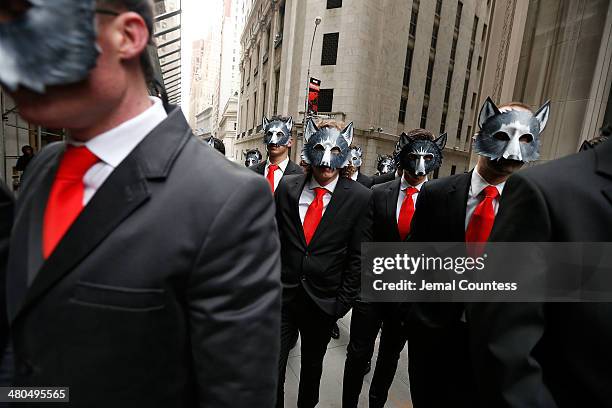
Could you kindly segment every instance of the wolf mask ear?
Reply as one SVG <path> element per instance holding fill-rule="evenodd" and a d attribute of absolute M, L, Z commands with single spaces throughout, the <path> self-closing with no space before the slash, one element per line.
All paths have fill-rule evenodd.
<path fill-rule="evenodd" d="M 414 139 L 409 136 L 404 132 L 401 133 L 398 144 L 398 150 L 401 151 L 405 146 L 414 141 Z"/>
<path fill-rule="evenodd" d="M 287 128 L 289 132 L 291 132 L 294 124 L 292 116 L 289 116 L 289 117 L 285 123 Z"/>
<path fill-rule="evenodd" d="M 354 131 L 353 128 L 353 122 L 351 122 L 341 133 L 342 136 L 346 141 L 349 146 L 352 144 Z"/>
<path fill-rule="evenodd" d="M 481 109 L 479 116 L 479 121 L 478 123 L 481 130 L 487 120 L 496 115 L 502 114 L 501 113 L 495 104 L 488 96 Z"/>
<path fill-rule="evenodd" d="M 441 149 L 439 150 L 444 150 L 447 140 L 447 133 L 443 133 L 443 134 L 438 137 L 438 138 L 434 140 L 434 143 Z"/>
<path fill-rule="evenodd" d="M 550 101 L 549 99 L 534 115 L 535 117 L 539 123 L 540 127 L 540 133 L 543 131 L 546 125 L 549 118 L 550 110 Z"/>
<path fill-rule="evenodd" d="M 306 129 L 304 135 L 304 140 L 307 144 L 312 135 L 319 131 L 318 127 L 317 127 L 312 118 L 309 118 L 307 122 Z"/>
<path fill-rule="evenodd" d="M 359 155 L 360 157 L 362 154 L 362 150 L 361 146 L 357 146 L 356 149 L 356 151 Z"/>

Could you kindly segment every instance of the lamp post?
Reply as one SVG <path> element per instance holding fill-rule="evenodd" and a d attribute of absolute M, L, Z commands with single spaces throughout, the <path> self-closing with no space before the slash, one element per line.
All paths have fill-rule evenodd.
<path fill-rule="evenodd" d="M 323 19 L 319 16 L 317 16 L 314 21 L 315 25 L 310 49 L 309 59 L 307 71 L 306 85 L 305 106 L 303 124 L 303 128 L 305 132 L 306 120 L 308 113 L 308 99 L 309 95 L 310 73 L 311 63 L 313 47 L 317 29 Z"/>

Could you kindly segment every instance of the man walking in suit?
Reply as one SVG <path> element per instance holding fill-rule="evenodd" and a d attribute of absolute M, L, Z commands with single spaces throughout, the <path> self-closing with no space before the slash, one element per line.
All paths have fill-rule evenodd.
<path fill-rule="evenodd" d="M 369 404 L 370 408 L 383 407 L 387 398 L 388 391 L 394 378 L 400 353 L 406 341 L 406 332 L 403 321 L 399 319 L 398 305 L 392 304 L 374 304 L 357 300 L 354 305 L 351 320 L 350 340 L 347 350 L 343 384 L 343 408 L 357 408 L 364 375 L 373 355 L 376 338 L 382 325 L 382 333 L 377 362 L 369 393 Z M 398 142 L 396 158 L 398 167 L 402 170 L 403 177 L 373 187 L 373 241 L 378 242 L 397 242 L 405 240 L 409 233 L 411 222 L 419 192 L 427 180 L 427 175 L 442 166 L 442 152 L 446 143 L 446 134 L 441 135 L 436 141 L 430 131 L 423 129 L 414 129 L 407 134 L 403 132 Z"/>
<path fill-rule="evenodd" d="M 498 108 L 488 97 L 480 111 L 479 120 L 480 131 L 474 137 L 474 149 L 480 155 L 476 168 L 470 172 L 428 182 L 421 191 L 412 223 L 410 240 L 417 242 L 453 242 L 484 243 L 488 239 L 508 177 L 522 167 L 524 163 L 535 160 L 539 157 L 540 133 L 544 130 L 549 114 L 549 103 L 544 104 L 535 114 L 526 106 L 518 103 L 511 103 Z M 416 318 L 410 328 L 409 341 L 411 393 L 415 408 L 449 406 L 472 407 L 477 406 L 473 371 L 469 360 L 467 326 L 464 314 L 464 305 L 460 303 L 429 303 L 413 305 L 410 314 Z"/>
<path fill-rule="evenodd" d="M 6 306 L 6 267 L 11 229 L 13 222 L 14 200 L 13 195 L 8 189 L 4 183 L 0 181 L 0 385 L 5 386 L 9 386 L 11 381 L 12 365 L 12 355 L 4 353 L 8 340 L 8 322 Z"/>
<path fill-rule="evenodd" d="M 506 408 L 515 407 L 611 407 L 612 361 L 612 305 L 608 303 L 583 302 L 579 303 L 476 303 L 467 305 L 471 348 L 481 406 Z M 612 242 L 612 142 L 608 140 L 595 148 L 522 171 L 508 179 L 490 241 L 503 242 Z M 564 271 L 546 269 L 541 273 L 558 275 Z"/>
<path fill-rule="evenodd" d="M 70 386 L 70 404 L 81 407 L 271 407 L 275 402 L 280 320 L 280 266 L 278 237 L 268 185 L 246 169 L 236 166 L 194 137 L 180 109 L 147 96 L 145 54 L 154 24 L 150 1 L 87 1 L 32 3 L 27 28 L 42 24 L 41 33 L 61 33 L 53 39 L 67 51 L 60 57 L 73 61 L 69 71 L 58 70 L 52 61 L 40 63 L 55 74 L 34 91 L 28 88 L 34 78 L 21 71 L 22 77 L 0 71 L 0 81 L 6 83 L 24 119 L 40 126 L 69 129 L 69 141 L 48 146 L 30 163 L 18 202 L 9 256 L 7 301 L 15 361 L 15 386 Z M 27 62 L 37 50 L 33 48 L 19 51 Z M 78 52 L 96 56 L 83 70 L 79 64 L 89 61 Z M 54 25 L 57 15 L 64 16 L 62 31 Z M 0 41 L 0 59 L 6 45 Z"/>
<path fill-rule="evenodd" d="M 303 174 L 303 169 L 288 158 L 289 150 L 292 145 L 291 131 L 293 126 L 293 121 L 292 117 L 285 118 L 276 116 L 269 121 L 265 116 L 263 120 L 264 138 L 264 143 L 268 152 L 268 159 L 249 168 L 264 176 L 270 185 L 270 189 L 274 192 L 283 176 L 294 174 Z"/>
<path fill-rule="evenodd" d="M 362 158 L 363 154 L 360 146 L 352 146 L 351 149 L 349 164 L 349 168 L 351 169 L 351 179 L 363 185 L 368 188 L 371 188 L 373 184 L 373 178 L 362 173 L 361 168 L 363 160 Z"/>
<path fill-rule="evenodd" d="M 314 408 L 319 401 L 319 389 L 323 360 L 330 337 L 333 324 L 350 310 L 360 288 L 361 260 L 361 242 L 370 240 L 372 219 L 370 205 L 371 191 L 350 179 L 339 176 L 339 170 L 347 165 L 353 133 L 352 123 L 346 127 L 333 121 L 323 121 L 318 128 L 310 118 L 305 133 L 304 157 L 310 164 L 310 174 L 284 177 L 276 194 L 277 219 L 281 242 L 282 275 L 283 290 L 279 379 L 277 407 L 284 407 L 283 391 L 286 367 L 289 351 L 296 343 L 299 333 L 301 340 L 301 371 L 297 407 Z"/>

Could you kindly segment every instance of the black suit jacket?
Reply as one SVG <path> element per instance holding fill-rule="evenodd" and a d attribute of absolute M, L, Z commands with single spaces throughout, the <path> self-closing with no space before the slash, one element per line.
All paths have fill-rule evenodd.
<path fill-rule="evenodd" d="M 376 175 L 372 176 L 372 185 L 382 184 L 393 180 L 400 177 L 397 177 L 397 172 L 392 172 L 382 175 Z"/>
<path fill-rule="evenodd" d="M 48 259 L 42 260 L 41 238 L 44 207 L 65 145 L 51 144 L 31 163 L 17 205 L 9 258 L 8 303 L 16 365 L 16 386 L 69 386 L 72 406 L 84 407 L 135 406 L 160 407 L 271 407 L 275 402 L 280 319 L 280 272 L 279 243 L 269 188 L 263 179 L 231 162 L 194 137 L 179 108 L 174 108 L 167 119 L 149 134 L 105 181 Z"/>
<path fill-rule="evenodd" d="M 305 174 L 283 177 L 276 192 L 276 215 L 281 243 L 283 301 L 291 301 L 300 284 L 323 311 L 334 317 L 342 317 L 349 311 L 360 290 L 361 262 L 361 243 L 371 239 L 372 210 L 370 204 L 372 192 L 358 183 L 340 176 L 330 202 L 309 245 L 306 244 L 298 206 L 300 196 L 304 186 L 311 178 Z"/>
<path fill-rule="evenodd" d="M 4 184 L 0 181 L 0 365 L 2 361 L 2 355 L 8 340 L 8 319 L 6 307 L 6 267 L 11 229 L 13 222 L 14 200 L 13 195 Z"/>
<path fill-rule="evenodd" d="M 299 174 L 304 174 L 303 168 L 293 162 L 290 159 L 284 172 L 283 177 L 288 175 Z M 261 175 L 265 175 L 265 168 L 267 163 L 268 162 L 264 160 L 257 164 L 249 167 L 252 170 Z"/>
<path fill-rule="evenodd" d="M 556 303 L 498 304 L 468 304 L 468 320 L 470 324 L 473 358 L 485 407 L 612 407 L 612 305 L 608 303 Z M 520 172 L 509 179 L 504 189 L 499 212 L 489 241 L 560 242 L 612 242 L 612 143 L 608 141 L 596 148 Z"/>
<path fill-rule="evenodd" d="M 401 182 L 401 177 L 385 183 L 373 186 L 372 190 L 373 194 L 372 202 L 374 208 L 373 213 L 373 217 L 375 221 L 373 225 L 373 241 L 378 242 L 397 242 L 401 241 L 398 228 L 396 215 L 397 205 Z"/>
<path fill-rule="evenodd" d="M 357 179 L 356 181 L 364 186 L 368 188 L 372 187 L 374 182 L 373 178 L 364 174 L 360 172 L 358 172 Z"/>
<path fill-rule="evenodd" d="M 415 207 L 415 213 L 412 220 L 410 235 L 407 239 L 416 242 L 465 242 L 465 221 L 468 197 L 472 173 L 468 172 L 430 181 L 424 185 L 419 194 Z M 442 327 L 452 325 L 459 322 L 464 310 L 463 303 L 420 303 L 413 306 L 410 311 L 411 317 L 416 318 L 428 326 L 435 327 Z"/>

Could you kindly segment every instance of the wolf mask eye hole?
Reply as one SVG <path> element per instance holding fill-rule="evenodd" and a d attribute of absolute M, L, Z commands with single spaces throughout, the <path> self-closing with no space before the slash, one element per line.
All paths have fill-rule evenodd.
<path fill-rule="evenodd" d="M 498 132 L 493 135 L 493 136 L 496 140 L 505 141 L 509 141 L 510 139 L 507 133 L 503 132 Z"/>
<path fill-rule="evenodd" d="M 429 161 L 433 160 L 434 156 L 433 158 L 433 155 L 429 154 L 427 155 L 425 155 L 424 158 L 425 161 Z"/>
<path fill-rule="evenodd" d="M 31 4 L 27 1 L 23 0 L 0 0 L 0 23 L 5 22 L 13 21 L 18 19 L 21 17 L 31 8 Z"/>
<path fill-rule="evenodd" d="M 339 155 L 341 152 L 341 150 L 337 147 L 335 147 L 331 150 L 332 154 Z"/>
<path fill-rule="evenodd" d="M 320 144 L 316 144 L 318 145 L 315 145 L 313 149 L 319 151 L 323 151 L 326 149 Z"/>
<path fill-rule="evenodd" d="M 519 139 L 520 142 L 523 143 L 531 143 L 533 140 L 533 136 L 530 134 L 523 134 Z"/>

